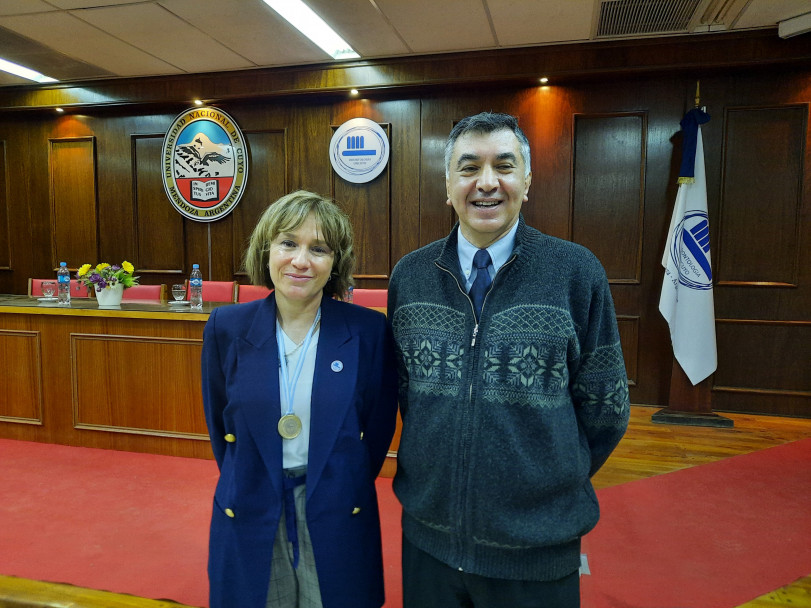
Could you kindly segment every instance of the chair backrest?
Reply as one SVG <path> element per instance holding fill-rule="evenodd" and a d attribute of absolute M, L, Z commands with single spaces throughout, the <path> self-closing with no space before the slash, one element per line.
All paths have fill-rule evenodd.
<path fill-rule="evenodd" d="M 148 302 L 165 302 L 167 297 L 167 288 L 164 283 L 159 285 L 139 285 L 124 289 L 122 297 L 122 302 L 133 302 L 137 301 Z"/>
<path fill-rule="evenodd" d="M 203 281 L 202 297 L 204 302 L 236 302 L 236 297 L 238 286 L 237 281 Z M 190 296 L 190 285 L 187 288 L 187 296 Z"/>
<path fill-rule="evenodd" d="M 352 302 L 355 304 L 366 307 L 384 308 L 387 307 L 387 289 L 354 289 L 352 293 Z"/>
<path fill-rule="evenodd" d="M 237 288 L 237 302 L 247 302 L 265 298 L 265 297 L 271 293 L 271 290 L 263 286 L 249 285 L 243 285 L 239 284 Z"/>
<path fill-rule="evenodd" d="M 70 293 L 72 298 L 89 298 L 90 294 L 87 287 L 73 278 L 70 282 Z M 56 277 L 49 279 L 41 279 L 29 278 L 28 283 L 28 293 L 29 297 L 42 297 L 42 292 L 41 283 L 44 281 L 56 281 Z"/>

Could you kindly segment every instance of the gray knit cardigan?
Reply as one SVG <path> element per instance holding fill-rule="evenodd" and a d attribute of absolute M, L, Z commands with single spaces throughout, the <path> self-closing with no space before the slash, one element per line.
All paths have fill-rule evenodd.
<path fill-rule="evenodd" d="M 516 580 L 555 580 L 578 570 L 581 537 L 596 525 L 600 512 L 590 478 L 601 467 L 626 430 L 629 414 L 628 386 L 613 304 L 604 270 L 594 255 L 581 246 L 549 236 L 527 226 L 521 216 L 513 254 L 499 270 L 486 297 L 478 325 L 460 271 L 457 253 L 457 231 L 404 257 L 393 270 L 389 288 L 389 310 L 398 349 L 403 424 L 394 489 L 403 507 L 403 532 L 412 543 L 452 567 L 483 576 Z"/>

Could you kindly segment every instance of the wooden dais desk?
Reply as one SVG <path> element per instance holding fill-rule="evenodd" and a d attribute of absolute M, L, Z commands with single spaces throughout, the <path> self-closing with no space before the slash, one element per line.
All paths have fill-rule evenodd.
<path fill-rule="evenodd" d="M 25 296 L 0 296 L 0 355 L 4 376 L 0 388 L 0 437 L 60 444 L 202 458 L 212 458 L 202 403 L 200 362 L 203 328 L 214 305 L 206 303 L 202 312 L 192 312 L 186 307 L 152 303 L 124 303 L 118 308 L 100 308 L 94 299 L 74 299 L 68 309 Z"/>

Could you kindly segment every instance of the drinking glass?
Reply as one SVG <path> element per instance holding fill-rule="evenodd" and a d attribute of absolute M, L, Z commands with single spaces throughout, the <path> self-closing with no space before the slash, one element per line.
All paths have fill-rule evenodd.
<path fill-rule="evenodd" d="M 41 286 L 43 296 L 48 297 L 48 298 L 53 297 L 56 292 L 56 282 L 52 281 L 42 281 Z"/>
<path fill-rule="evenodd" d="M 172 295 L 175 301 L 182 301 L 186 294 L 186 288 L 184 284 L 172 284 Z"/>

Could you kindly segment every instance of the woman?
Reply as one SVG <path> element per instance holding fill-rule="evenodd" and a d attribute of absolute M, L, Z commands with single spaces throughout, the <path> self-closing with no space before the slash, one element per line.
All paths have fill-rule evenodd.
<path fill-rule="evenodd" d="M 210 608 L 320 607 L 379 608 L 384 602 L 380 530 L 375 483 L 394 433 L 396 410 L 396 373 L 391 332 L 383 314 L 336 300 L 351 286 L 354 261 L 351 224 L 333 202 L 301 190 L 278 200 L 265 211 L 253 232 L 246 256 L 246 268 L 252 282 L 275 290 L 264 300 L 214 309 L 205 327 L 202 360 L 203 396 L 207 423 L 220 474 L 214 498 L 209 551 Z"/>

